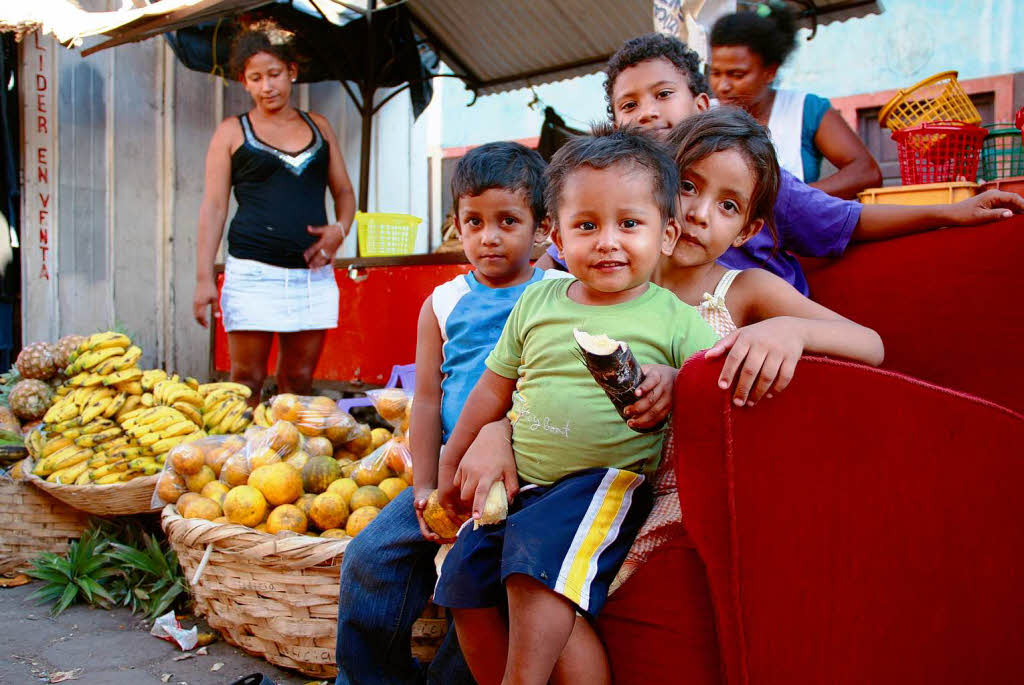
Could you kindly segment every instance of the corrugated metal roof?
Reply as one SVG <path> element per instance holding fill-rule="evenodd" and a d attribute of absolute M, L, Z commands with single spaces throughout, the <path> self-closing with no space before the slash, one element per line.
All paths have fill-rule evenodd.
<path fill-rule="evenodd" d="M 423 32 L 442 53 L 447 64 L 481 95 L 500 92 L 596 72 L 602 69 L 608 58 L 628 39 L 652 31 L 652 0 L 410 0 L 408 5 Z"/>

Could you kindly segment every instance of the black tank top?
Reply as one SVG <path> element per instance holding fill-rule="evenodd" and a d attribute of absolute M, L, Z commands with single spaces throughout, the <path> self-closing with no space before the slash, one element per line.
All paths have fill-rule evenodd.
<path fill-rule="evenodd" d="M 325 192 L 328 180 L 329 146 L 312 120 L 305 112 L 298 112 L 312 131 L 313 139 L 306 148 L 295 154 L 284 152 L 258 139 L 247 114 L 239 115 L 245 141 L 231 156 L 231 177 L 238 208 L 230 224 L 228 236 L 228 253 L 234 258 L 254 260 L 285 268 L 308 268 L 302 252 L 318 239 L 307 232 L 307 227 L 326 225 Z"/>

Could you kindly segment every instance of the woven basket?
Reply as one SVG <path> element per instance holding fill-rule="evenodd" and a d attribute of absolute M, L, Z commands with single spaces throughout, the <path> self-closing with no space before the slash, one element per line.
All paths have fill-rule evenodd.
<path fill-rule="evenodd" d="M 52 496 L 79 510 L 100 516 L 116 516 L 137 514 L 158 511 L 159 507 L 153 507 L 151 503 L 159 475 L 141 477 L 122 483 L 102 485 L 61 485 L 49 482 L 30 473 L 34 465 L 30 457 L 25 461 L 26 479 Z"/>
<path fill-rule="evenodd" d="M 43 553 L 50 552 L 60 554 L 67 551 L 69 539 L 78 539 L 88 523 L 88 515 L 68 506 L 30 485 L 24 480 L 15 480 L 0 474 L 0 573 L 28 568 L 28 561 Z"/>

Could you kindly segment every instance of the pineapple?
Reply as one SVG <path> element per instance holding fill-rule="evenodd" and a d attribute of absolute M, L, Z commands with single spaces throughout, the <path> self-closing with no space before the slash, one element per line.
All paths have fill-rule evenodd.
<path fill-rule="evenodd" d="M 52 403 L 53 393 L 51 388 L 46 382 L 34 379 L 27 379 L 18 382 L 11 391 L 8 400 L 10 408 L 20 419 L 27 421 L 35 421 L 41 419 Z"/>
<path fill-rule="evenodd" d="M 45 380 L 53 376 L 57 369 L 54 356 L 54 347 L 47 342 L 35 342 L 22 349 L 17 358 L 15 365 L 23 378 Z"/>
<path fill-rule="evenodd" d="M 87 338 L 85 336 L 72 334 L 63 337 L 56 343 L 54 351 L 56 365 L 58 369 L 65 369 L 71 362 L 70 357 Z"/>

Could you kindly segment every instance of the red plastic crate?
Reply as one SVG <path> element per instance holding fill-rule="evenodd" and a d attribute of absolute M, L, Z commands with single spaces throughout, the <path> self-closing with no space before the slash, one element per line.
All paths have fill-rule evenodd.
<path fill-rule="evenodd" d="M 959 122 L 933 122 L 910 127 L 893 133 L 892 137 L 898 146 L 898 155 L 902 183 L 908 185 L 962 181 L 973 181 L 977 176 L 982 144 L 988 132 L 985 128 Z"/>

